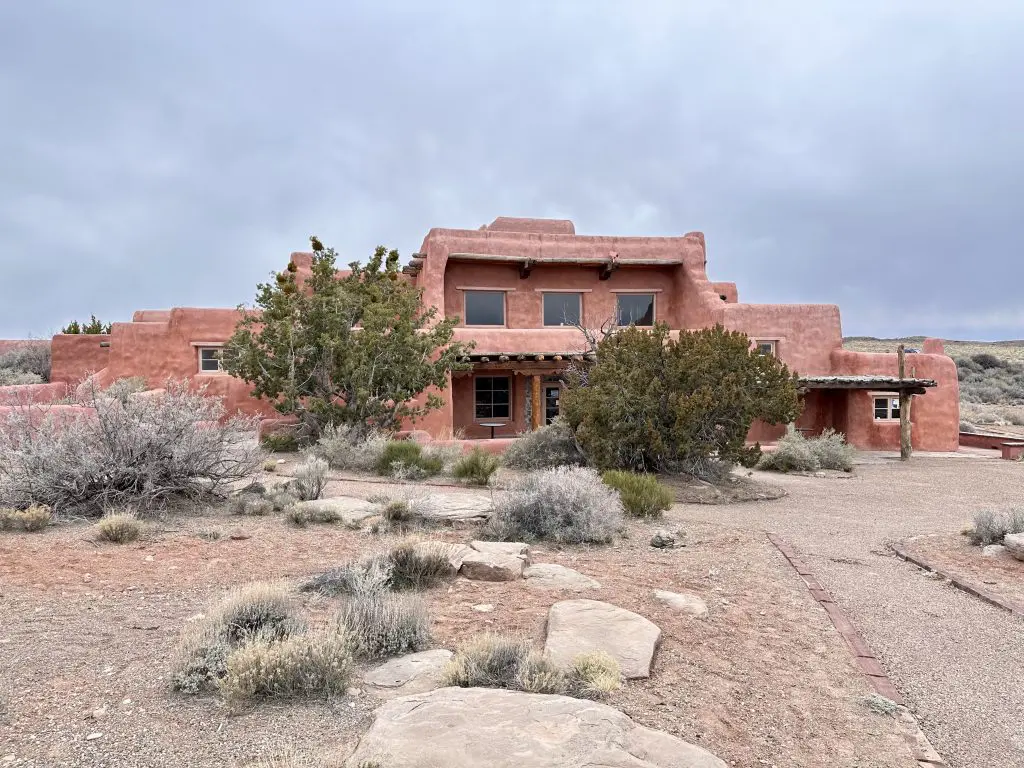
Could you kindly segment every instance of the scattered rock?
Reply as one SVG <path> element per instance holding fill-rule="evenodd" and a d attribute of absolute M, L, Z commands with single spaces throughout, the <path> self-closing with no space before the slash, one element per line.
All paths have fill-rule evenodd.
<path fill-rule="evenodd" d="M 530 550 L 528 544 L 519 542 L 498 542 L 474 540 L 470 542 L 470 547 L 474 550 L 480 552 L 487 553 L 510 554 L 510 555 L 523 556 L 528 559 Z"/>
<path fill-rule="evenodd" d="M 421 518 L 429 522 L 479 522 L 487 520 L 490 516 L 493 506 L 490 496 L 482 496 L 471 494 L 459 494 L 431 493 L 422 502 Z"/>
<path fill-rule="evenodd" d="M 147 555 L 144 559 L 144 561 L 148 562 L 152 562 L 155 559 L 153 555 Z"/>
<path fill-rule="evenodd" d="M 418 541 L 414 548 L 418 553 L 422 554 L 436 552 L 442 553 L 448 560 L 451 566 L 450 575 L 454 576 L 459 572 L 465 557 L 474 551 L 463 544 L 451 543 L 434 540 Z"/>
<path fill-rule="evenodd" d="M 525 570 L 524 575 L 526 586 L 545 589 L 561 589 L 575 591 L 582 591 L 600 588 L 599 582 L 573 569 L 557 564 L 544 564 L 532 565 Z"/>
<path fill-rule="evenodd" d="M 294 505 L 297 510 L 313 513 L 335 513 L 343 524 L 357 526 L 367 519 L 377 514 L 374 505 L 365 500 L 352 497 L 339 497 L 296 502 Z"/>
<path fill-rule="evenodd" d="M 348 687 L 346 690 L 346 694 L 350 696 L 356 697 L 362 694 L 362 690 L 357 687 Z"/>
<path fill-rule="evenodd" d="M 247 534 L 240 530 L 237 530 L 232 532 L 228 535 L 228 539 L 237 541 L 246 540 L 252 537 L 248 534 Z"/>
<path fill-rule="evenodd" d="M 467 579 L 485 581 L 512 581 L 522 577 L 525 566 L 523 559 L 516 555 L 472 551 L 464 557 L 460 570 L 460 574 Z"/>
<path fill-rule="evenodd" d="M 666 529 L 660 529 L 655 532 L 650 541 L 650 545 L 655 548 L 672 548 L 685 545 L 676 534 L 671 532 Z"/>
<path fill-rule="evenodd" d="M 86 735 L 86 740 L 89 741 L 95 740 L 100 738 L 104 735 L 99 732 L 94 732 Z"/>
<path fill-rule="evenodd" d="M 653 594 L 654 598 L 676 611 L 685 614 L 696 617 L 703 617 L 707 615 L 707 607 L 705 601 L 695 595 L 676 593 L 668 591 L 655 590 Z"/>
<path fill-rule="evenodd" d="M 997 557 L 1001 555 L 1006 551 L 1006 547 L 1004 545 L 994 544 L 983 546 L 982 551 L 982 555 L 986 557 Z"/>
<path fill-rule="evenodd" d="M 495 608 L 493 604 L 478 604 L 471 606 L 473 610 L 478 612 L 485 613 L 494 612 Z"/>
<path fill-rule="evenodd" d="M 665 733 L 639 726 L 623 713 L 601 703 L 562 696 L 532 694 L 498 689 L 450 687 L 392 700 L 377 710 L 375 721 L 346 764 L 349 768 L 376 763 L 394 768 L 440 765 L 450 768 L 586 768 L 594 766 L 617 766 L 633 768 L 726 768 L 726 763 L 703 749 Z"/>
<path fill-rule="evenodd" d="M 441 686 L 444 669 L 453 656 L 451 651 L 443 649 L 436 649 L 406 655 L 391 660 L 366 673 L 364 680 L 371 691 L 387 698 L 412 694 L 425 693 Z"/>
<path fill-rule="evenodd" d="M 662 632 L 654 623 L 637 614 L 607 603 L 593 600 L 579 599 L 558 602 L 551 607 L 548 615 L 545 651 L 558 665 L 569 665 L 578 654 L 598 650 L 607 652 L 619 662 L 623 674 L 627 679 L 648 678 L 654 654 Z"/>
<path fill-rule="evenodd" d="M 93 710 L 90 714 L 91 718 L 97 720 L 101 720 L 106 716 L 107 712 L 105 707 L 101 707 Z"/>
<path fill-rule="evenodd" d="M 1003 544 L 1007 552 L 1016 559 L 1024 562 L 1024 533 L 1008 534 L 1004 537 Z"/>

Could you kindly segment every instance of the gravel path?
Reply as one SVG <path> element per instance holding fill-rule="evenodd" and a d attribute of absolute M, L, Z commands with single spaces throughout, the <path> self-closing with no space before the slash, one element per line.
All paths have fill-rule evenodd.
<path fill-rule="evenodd" d="M 1020 463 L 966 456 L 945 458 L 917 455 L 910 464 L 875 456 L 858 465 L 853 477 L 825 478 L 755 474 L 763 479 L 785 485 L 791 495 L 777 501 L 715 507 L 681 505 L 673 511 L 686 519 L 711 521 L 780 534 L 789 540 L 826 588 L 857 625 L 918 718 L 929 739 L 952 768 L 1018 768 L 1024 764 L 1024 688 L 1012 681 L 1024 665 L 1024 621 L 926 576 L 921 570 L 892 556 L 885 544 L 917 533 L 956 533 L 969 524 L 976 510 L 987 507 L 1004 508 L 1019 501 L 1024 469 Z"/>

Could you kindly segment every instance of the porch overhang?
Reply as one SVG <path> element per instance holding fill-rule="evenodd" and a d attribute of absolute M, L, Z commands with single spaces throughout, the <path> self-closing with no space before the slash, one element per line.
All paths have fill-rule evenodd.
<path fill-rule="evenodd" d="M 937 382 L 931 379 L 905 378 L 871 375 L 838 375 L 834 376 L 800 376 L 797 387 L 804 392 L 812 390 L 871 390 L 887 392 L 903 392 L 910 394 L 923 395 L 928 388 L 937 387 Z"/>
<path fill-rule="evenodd" d="M 569 362 L 596 361 L 596 355 L 592 353 L 568 352 L 521 352 L 517 353 L 491 352 L 475 352 L 460 358 L 460 362 L 472 365 L 471 371 L 455 372 L 454 376 L 489 370 L 509 370 L 515 375 L 543 375 L 558 374 L 564 372 Z"/>

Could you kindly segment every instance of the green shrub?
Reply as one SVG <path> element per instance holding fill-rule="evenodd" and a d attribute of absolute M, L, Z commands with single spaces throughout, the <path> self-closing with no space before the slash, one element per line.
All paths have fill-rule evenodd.
<path fill-rule="evenodd" d="M 618 490 L 625 512 L 632 517 L 655 517 L 671 507 L 675 499 L 674 492 L 651 475 L 634 473 L 629 471 L 611 470 L 602 474 L 602 479 L 605 484 Z"/>
<path fill-rule="evenodd" d="M 299 444 L 296 436 L 289 432 L 278 432 L 270 434 L 264 436 L 261 441 L 262 446 L 267 450 L 273 453 L 291 453 L 299 450 Z"/>
<path fill-rule="evenodd" d="M 551 424 L 521 435 L 505 451 L 502 457 L 504 464 L 510 468 L 529 470 L 553 468 L 559 466 L 579 466 L 587 463 L 576 441 L 574 431 L 563 421 L 559 419 Z"/>
<path fill-rule="evenodd" d="M 471 639 L 460 648 L 444 671 L 444 685 L 461 687 L 490 687 L 544 694 L 570 695 L 580 698 L 599 698 L 621 687 L 621 670 L 616 660 L 604 652 L 585 653 L 577 657 L 567 670 L 560 669 L 541 653 L 533 649 L 528 639 L 492 634 L 483 634 Z"/>
<path fill-rule="evenodd" d="M 375 595 L 354 597 L 346 604 L 341 614 L 341 622 L 351 635 L 355 653 L 358 657 L 366 659 L 380 659 L 423 650 L 430 643 L 430 623 L 425 603 L 419 596 L 384 593 Z"/>
<path fill-rule="evenodd" d="M 96 524 L 97 534 L 100 539 L 119 544 L 129 543 L 138 539 L 142 532 L 142 524 L 135 515 L 129 512 L 107 513 Z"/>
<path fill-rule="evenodd" d="M 505 494 L 498 499 L 491 517 L 483 531 L 484 536 L 498 540 L 517 541 L 548 540 L 566 544 L 583 543 L 608 543 L 623 526 L 623 506 L 618 493 L 604 484 L 595 470 L 579 467 L 559 467 L 552 469 L 534 472 L 512 481 Z"/>
<path fill-rule="evenodd" d="M 19 530 L 27 532 L 37 532 L 46 528 L 52 520 L 52 513 L 50 508 L 42 505 L 34 505 L 23 510 L 0 508 L 0 531 L 12 531 Z"/>
<path fill-rule="evenodd" d="M 482 485 L 487 485 L 491 477 L 498 468 L 500 463 L 498 457 L 478 447 L 474 447 L 471 451 L 454 463 L 452 473 L 456 478 L 465 480 L 471 484 Z"/>
<path fill-rule="evenodd" d="M 384 446 L 375 467 L 378 474 L 397 478 L 414 480 L 438 474 L 444 469 L 444 459 L 440 456 L 425 452 L 420 444 L 410 440 L 391 440 Z"/>
<path fill-rule="evenodd" d="M 295 636 L 275 642 L 260 640 L 243 645 L 230 653 L 225 660 L 225 673 L 219 687 L 230 707 L 255 698 L 272 697 L 289 697 L 314 694 L 335 695 L 343 693 L 351 682 L 354 665 L 350 640 L 342 627 L 334 627 L 328 630 Z"/>

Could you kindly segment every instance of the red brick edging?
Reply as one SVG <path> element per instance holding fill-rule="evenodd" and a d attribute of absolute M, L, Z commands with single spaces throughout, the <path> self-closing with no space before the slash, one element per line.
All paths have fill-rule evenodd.
<path fill-rule="evenodd" d="M 804 582 L 813 598 L 822 606 L 847 645 L 857 666 L 878 694 L 901 706 L 899 720 L 908 727 L 907 740 L 915 759 L 921 768 L 939 768 L 946 765 L 930 743 L 917 722 L 906 708 L 905 703 L 868 645 L 848 618 L 818 581 L 806 564 L 799 559 L 789 542 L 769 532 L 766 537 L 780 551 Z"/>
<path fill-rule="evenodd" d="M 916 556 L 910 554 L 903 548 L 904 541 L 894 543 L 888 543 L 888 548 L 899 558 L 928 571 L 934 572 L 949 581 L 951 585 L 996 607 L 1003 609 L 1020 618 L 1024 618 L 1024 605 L 1009 600 L 985 588 L 964 580 Z"/>

